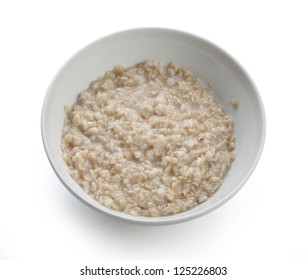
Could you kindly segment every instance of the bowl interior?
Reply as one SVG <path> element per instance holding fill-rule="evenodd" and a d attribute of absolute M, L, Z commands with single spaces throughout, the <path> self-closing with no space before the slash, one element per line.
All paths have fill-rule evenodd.
<path fill-rule="evenodd" d="M 175 30 L 147 28 L 120 32 L 98 40 L 84 48 L 71 58 L 60 70 L 53 80 L 46 94 L 42 112 L 42 136 L 47 155 L 54 170 L 64 185 L 76 196 L 91 206 L 108 214 L 131 221 L 159 224 L 166 224 L 178 222 L 194 218 L 207 213 L 221 205 L 236 193 L 250 176 L 258 161 L 263 148 L 265 132 L 265 119 L 263 106 L 259 95 L 253 83 L 243 69 L 226 53 L 214 45 L 198 37 Z M 135 217 L 111 210 L 101 205 L 86 194 L 73 180 L 69 175 L 69 170 L 62 158 L 60 146 L 62 130 L 65 117 L 64 106 L 71 106 L 76 100 L 79 93 L 88 87 L 89 83 L 117 65 L 131 66 L 146 59 L 163 61 L 165 63 L 176 62 L 180 68 L 187 68 L 203 81 L 211 87 L 215 94 L 215 98 L 234 119 L 234 127 L 236 138 L 236 158 L 232 165 L 219 190 L 206 202 L 188 211 L 172 216 L 154 218 L 140 217 Z M 238 108 L 234 108 L 230 103 L 231 98 L 236 98 L 239 102 Z"/>

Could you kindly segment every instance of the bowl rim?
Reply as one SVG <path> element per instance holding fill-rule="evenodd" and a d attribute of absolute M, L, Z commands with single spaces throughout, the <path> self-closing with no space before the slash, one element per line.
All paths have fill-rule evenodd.
<path fill-rule="evenodd" d="M 246 183 L 254 171 L 261 157 L 264 148 L 266 136 L 266 115 L 262 99 L 256 86 L 252 79 L 246 70 L 235 58 L 222 48 L 206 39 L 192 33 L 175 29 L 159 27 L 145 27 L 141 28 L 135 28 L 118 31 L 99 38 L 85 45 L 74 54 L 59 68 L 47 89 L 44 99 L 41 114 L 41 135 L 44 148 L 49 162 L 61 183 L 78 199 L 98 212 L 118 219 L 124 221 L 136 224 L 155 225 L 167 225 L 180 223 L 195 219 L 201 216 L 203 216 L 213 211 L 221 206 L 231 199 Z M 66 66 L 85 50 L 101 41 L 129 33 L 134 33 L 145 32 L 149 33 L 150 32 L 156 32 L 171 33 L 195 39 L 201 41 L 221 53 L 243 72 L 252 88 L 256 96 L 258 102 L 261 120 L 261 132 L 260 144 L 253 162 L 248 171 L 244 176 L 240 183 L 236 185 L 230 193 L 209 207 L 187 215 L 179 216 L 180 214 L 188 212 L 189 210 L 177 214 L 166 216 L 154 217 L 134 216 L 108 208 L 103 205 L 99 208 L 90 203 L 74 192 L 70 186 L 65 181 L 60 174 L 50 152 L 47 139 L 48 137 L 45 126 L 45 123 L 47 119 L 47 110 L 49 102 L 52 96 L 52 89 L 54 84 L 59 77 Z"/>

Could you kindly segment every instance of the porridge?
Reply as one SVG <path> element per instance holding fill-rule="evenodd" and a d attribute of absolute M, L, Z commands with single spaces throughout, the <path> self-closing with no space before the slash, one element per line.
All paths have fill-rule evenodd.
<path fill-rule="evenodd" d="M 180 69 L 173 62 L 166 66 L 156 61 L 145 61 L 127 69 L 119 65 L 91 83 L 88 89 L 81 93 L 72 108 L 64 108 L 67 115 L 64 126 L 61 146 L 64 160 L 70 169 L 71 176 L 86 192 L 104 206 L 136 216 L 161 216 L 170 215 L 185 211 L 205 201 L 217 191 L 235 156 L 234 150 L 235 142 L 232 119 L 214 99 L 212 92 L 188 70 Z"/>
<path fill-rule="evenodd" d="M 239 105 L 239 101 L 237 99 L 233 98 L 232 98 L 230 102 L 233 107 L 237 107 Z"/>

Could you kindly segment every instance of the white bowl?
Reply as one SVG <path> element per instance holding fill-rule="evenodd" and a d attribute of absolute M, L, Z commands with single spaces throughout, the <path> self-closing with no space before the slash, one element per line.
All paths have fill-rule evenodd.
<path fill-rule="evenodd" d="M 125 31 L 113 34 L 95 41 L 81 50 L 66 62 L 56 75 L 49 87 L 43 104 L 41 125 L 43 142 L 49 160 L 55 172 L 64 185 L 79 199 L 99 211 L 127 221 L 150 224 L 170 224 L 186 221 L 206 214 L 222 205 L 237 193 L 245 183 L 255 169 L 263 149 L 265 136 L 265 119 L 264 108 L 257 89 L 244 69 L 230 56 L 218 47 L 203 39 L 187 33 L 174 30 L 155 28 L 146 28 Z M 188 211 L 174 215 L 162 217 L 136 217 L 109 209 L 103 206 L 86 194 L 74 180 L 70 177 L 68 168 L 63 160 L 60 146 L 65 114 L 63 109 L 65 105 L 70 106 L 75 102 L 79 93 L 88 87 L 89 83 L 117 65 L 131 66 L 146 59 L 163 61 L 164 63 L 176 62 L 180 68 L 187 68 L 202 80 L 210 85 L 215 94 L 215 98 L 234 119 L 234 128 L 236 136 L 236 158 L 218 191 L 204 203 L 199 205 Z M 229 101 L 233 98 L 239 99 L 239 106 L 235 110 Z"/>

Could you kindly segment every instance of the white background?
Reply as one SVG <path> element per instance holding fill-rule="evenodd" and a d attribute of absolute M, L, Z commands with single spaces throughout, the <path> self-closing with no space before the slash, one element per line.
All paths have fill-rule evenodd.
<path fill-rule="evenodd" d="M 300 1 L 157 1 L 89 1 L 0 1 L 0 92 L 0 162 L 1 166 L 0 193 L 0 259 L 27 260 L 51 259 L 106 260 L 164 259 L 179 260 L 185 259 L 245 260 L 306 260 L 306 186 L 305 181 L 306 137 L 306 98 L 306 44 L 305 40 L 306 10 Z M 241 191 L 225 205 L 204 217 L 178 225 L 154 227 L 126 224 L 102 215 L 84 205 L 73 197 L 62 185 L 55 175 L 44 152 L 40 132 L 40 115 L 46 89 L 57 71 L 68 58 L 81 48 L 96 39 L 114 32 L 135 27 L 166 27 L 186 31 L 203 37 L 222 47 L 245 67 L 259 89 L 265 107 L 267 120 L 267 133 L 264 151 L 256 170 Z"/>

